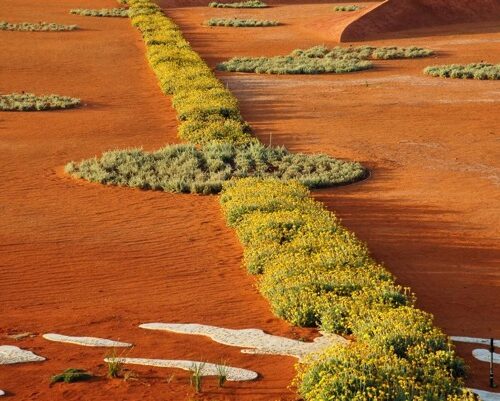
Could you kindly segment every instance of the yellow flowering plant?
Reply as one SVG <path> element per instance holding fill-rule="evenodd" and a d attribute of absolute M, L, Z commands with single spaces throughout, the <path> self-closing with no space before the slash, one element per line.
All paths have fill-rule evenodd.
<path fill-rule="evenodd" d="M 366 246 L 341 225 L 340 221 L 319 203 L 311 199 L 306 187 L 294 181 L 285 182 L 272 179 L 247 178 L 225 183 L 221 197 L 221 205 L 229 225 L 234 227 L 244 249 L 245 264 L 250 272 L 258 275 L 258 288 L 269 301 L 274 313 L 295 325 L 304 326 L 317 326 L 327 332 L 351 335 L 352 341 L 347 347 L 334 345 L 300 365 L 296 383 L 302 396 L 309 401 L 341 400 L 346 401 L 473 401 L 475 396 L 463 388 L 464 364 L 456 355 L 447 337 L 433 325 L 432 316 L 415 308 L 415 297 L 409 290 L 396 284 L 392 275 L 382 266 L 372 259 Z"/>

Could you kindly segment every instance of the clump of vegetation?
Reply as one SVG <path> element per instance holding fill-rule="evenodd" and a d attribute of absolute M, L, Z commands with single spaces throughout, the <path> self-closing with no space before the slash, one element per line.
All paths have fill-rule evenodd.
<path fill-rule="evenodd" d="M 228 368 L 224 360 L 221 363 L 216 365 L 217 375 L 218 386 L 221 388 L 224 386 L 227 380 L 228 372 Z"/>
<path fill-rule="evenodd" d="M 0 30 L 15 31 L 72 31 L 78 29 L 78 25 L 67 25 L 52 23 L 43 22 L 33 23 L 24 22 L 20 23 L 9 23 L 5 21 L 0 21 Z"/>
<path fill-rule="evenodd" d="M 158 78 L 161 89 L 165 94 L 172 95 L 173 105 L 180 121 L 179 136 L 186 141 L 202 145 L 215 141 L 242 144 L 255 141 L 250 134 L 248 125 L 244 122 L 239 110 L 237 100 L 232 94 L 215 76 L 211 70 L 184 38 L 178 27 L 164 15 L 158 6 L 148 1 L 138 0 L 129 0 L 131 23 L 140 30 L 146 45 L 148 60 Z"/>
<path fill-rule="evenodd" d="M 223 18 L 212 18 L 205 23 L 210 26 L 214 26 L 237 27 L 264 27 L 275 26 L 279 25 L 279 21 L 267 20 L 244 19 L 234 18 L 229 19 Z"/>
<path fill-rule="evenodd" d="M 216 67 L 221 71 L 244 72 L 249 72 L 273 74 L 308 74 L 331 73 L 346 73 L 370 69 L 374 66 L 371 62 L 357 59 L 340 60 L 328 58 L 312 58 L 284 56 L 278 56 L 270 58 L 262 57 L 257 58 L 243 57 L 236 57 L 226 62 L 221 63 Z"/>
<path fill-rule="evenodd" d="M 203 370 L 205 365 L 205 363 L 193 363 L 191 366 L 191 373 L 192 371 L 191 380 L 191 384 L 194 388 L 196 393 L 201 393 L 202 389 Z"/>
<path fill-rule="evenodd" d="M 432 76 L 448 78 L 470 79 L 485 80 L 500 80 L 500 64 L 476 63 L 471 63 L 473 64 L 461 65 L 455 64 L 449 65 L 429 66 L 424 69 L 424 73 Z"/>
<path fill-rule="evenodd" d="M 211 2 L 209 3 L 209 7 L 220 8 L 263 8 L 267 7 L 267 4 L 259 0 L 247 0 L 249 1 L 238 2 L 228 3 L 216 2 Z"/>
<path fill-rule="evenodd" d="M 375 59 L 399 59 L 416 58 L 427 57 L 433 55 L 435 51 L 428 49 L 416 47 L 412 47 L 404 48 L 398 47 L 392 46 L 394 47 L 385 47 L 375 48 L 371 56 Z"/>
<path fill-rule="evenodd" d="M 122 360 L 115 349 L 114 349 L 105 357 L 104 361 L 106 362 L 107 366 L 107 374 L 108 378 L 117 378 L 121 376 L 122 374 L 123 369 L 123 365 Z"/>
<path fill-rule="evenodd" d="M 433 54 L 433 50 L 415 47 L 404 48 L 396 47 L 373 47 L 369 46 L 351 47 L 336 47 L 330 50 L 324 46 L 315 46 L 308 49 L 296 49 L 286 56 L 264 57 L 236 57 L 219 64 L 217 68 L 223 71 L 264 73 L 275 74 L 305 74 L 328 73 L 345 73 L 364 70 L 373 68 L 373 64 L 367 59 L 390 59 L 424 57 Z"/>
<path fill-rule="evenodd" d="M 356 5 L 349 5 L 345 6 L 337 6 L 335 7 L 335 11 L 340 12 L 350 12 L 357 11 L 362 7 L 360 7 Z"/>
<path fill-rule="evenodd" d="M 83 16 L 102 17 L 128 17 L 128 8 L 112 8 L 108 9 L 104 8 L 102 9 L 71 9 L 69 13 Z"/>
<path fill-rule="evenodd" d="M 366 171 L 359 163 L 340 161 L 324 154 L 310 155 L 289 153 L 285 148 L 267 147 L 258 143 L 238 146 L 230 144 L 222 144 L 214 143 L 198 149 L 192 145 L 172 145 L 151 153 L 138 149 L 105 152 L 102 157 L 85 160 L 79 163 L 70 162 L 66 167 L 66 172 L 72 176 L 103 184 L 125 186 L 171 192 L 213 194 L 220 191 L 224 182 L 231 179 L 251 176 L 260 177 L 275 177 L 282 180 L 295 179 L 312 188 L 347 184 L 364 178 Z"/>
<path fill-rule="evenodd" d="M 351 334 L 355 340 L 345 348 L 335 345 L 301 365 L 297 382 L 301 395 L 308 401 L 338 400 L 431 401 L 473 401 L 475 396 L 463 388 L 464 367 L 462 361 L 456 356 L 451 343 L 441 331 L 433 326 L 432 316 L 415 308 L 415 298 L 408 290 L 396 284 L 392 275 L 381 265 L 372 259 L 365 245 L 340 224 L 339 220 L 322 205 L 311 198 L 306 187 L 295 181 L 284 182 L 273 179 L 248 178 L 226 183 L 220 199 L 228 224 L 234 228 L 244 247 L 244 259 L 249 271 L 259 275 L 258 284 L 259 290 L 269 301 L 275 314 L 298 326 L 320 326 L 324 331 L 340 334 Z"/>
<path fill-rule="evenodd" d="M 31 93 L 10 93 L 12 94 L 0 95 L 0 111 L 38 111 L 73 108 L 79 106 L 81 103 L 80 99 L 52 94 L 50 95 L 42 95 L 38 96 Z"/>
<path fill-rule="evenodd" d="M 59 374 L 52 376 L 51 380 L 51 384 L 59 382 L 69 383 L 89 380 L 93 377 L 92 374 L 82 369 L 70 368 Z"/>

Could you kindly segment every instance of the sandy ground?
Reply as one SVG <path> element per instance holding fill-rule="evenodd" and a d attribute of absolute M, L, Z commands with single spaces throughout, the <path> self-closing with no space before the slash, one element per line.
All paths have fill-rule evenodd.
<path fill-rule="evenodd" d="M 218 74 L 239 99 L 243 114 L 263 142 L 284 145 L 293 151 L 324 152 L 343 158 L 356 159 L 371 168 L 372 176 L 365 182 L 341 188 L 317 191 L 315 196 L 341 217 L 346 225 L 367 242 L 376 259 L 384 262 L 402 285 L 410 286 L 417 295 L 419 307 L 435 314 L 436 323 L 449 334 L 500 338 L 500 283 L 499 260 L 500 150 L 498 141 L 500 121 L 500 82 L 444 80 L 424 76 L 421 72 L 426 65 L 482 61 L 498 62 L 500 33 L 494 33 L 494 24 L 485 24 L 432 29 L 433 37 L 422 31 L 412 32 L 417 38 L 404 38 L 370 42 L 375 45 L 415 45 L 429 47 L 438 52 L 432 59 L 377 61 L 375 70 L 346 75 L 298 76 L 276 76 L 222 73 Z M 181 27 L 193 46 L 211 65 L 234 56 L 247 55 L 251 56 L 284 54 L 295 48 L 317 45 L 336 46 L 332 40 L 325 40 L 324 33 L 309 28 L 302 22 L 309 20 L 313 28 L 331 5 L 289 5 L 259 10 L 260 16 L 269 19 L 277 17 L 288 25 L 281 28 L 254 30 L 246 29 L 238 30 L 238 35 L 224 27 L 208 28 L 201 25 L 205 19 L 228 13 L 204 8 L 177 8 L 167 12 Z M 472 359 L 470 346 L 460 346 L 458 351 L 473 367 L 468 385 L 486 389 L 488 382 L 488 366 Z"/>
<path fill-rule="evenodd" d="M 67 33 L 29 33 L 1 32 L 0 51 L 9 56 L 0 58 L 0 92 L 29 91 L 82 97 L 86 107 L 53 113 L 0 113 L 0 171 L 2 186 L 0 193 L 0 343 L 28 348 L 49 359 L 44 363 L 0 367 L 0 387 L 21 400 L 187 400 L 194 399 L 186 372 L 134 367 L 140 380 L 105 380 L 48 388 L 49 376 L 69 367 L 87 368 L 104 376 L 103 350 L 49 342 L 38 336 L 17 341 L 5 337 L 9 333 L 24 332 L 98 336 L 137 344 L 124 357 L 204 359 L 258 371 L 264 378 L 252 383 L 229 383 L 223 391 L 216 388 L 215 379 L 207 379 L 203 400 L 288 400 L 296 397 L 287 387 L 294 374 L 293 357 L 247 355 L 204 338 L 143 331 L 136 326 L 145 322 L 193 322 L 236 328 L 258 327 L 277 335 L 311 338 L 313 331 L 293 328 L 271 315 L 267 302 L 256 292 L 253 281 L 240 266 L 241 248 L 234 234 L 224 224 L 216 197 L 178 195 L 105 187 L 65 179 L 60 169 L 68 160 L 90 157 L 109 149 L 141 146 L 150 150 L 176 141 L 176 120 L 168 99 L 162 95 L 144 58 L 143 43 L 127 19 L 98 19 L 67 15 L 67 9 L 83 6 L 76 0 L 3 0 L 0 18 L 10 21 L 44 21 L 79 24 L 84 30 Z M 235 74 L 219 74 L 240 100 L 243 113 L 264 143 L 284 144 L 294 151 L 324 152 L 361 161 L 374 170 L 370 180 L 342 189 L 318 191 L 316 196 L 336 211 L 400 280 L 418 294 L 420 307 L 435 313 L 437 323 L 452 335 L 500 337 L 500 322 L 494 318 L 500 306 L 498 262 L 498 139 L 500 83 L 447 81 L 421 76 L 420 70 L 431 62 L 476 61 L 498 53 L 499 33 L 453 35 L 442 34 L 419 38 L 415 44 L 430 46 L 441 52 L 436 60 L 378 62 L 377 70 L 346 76 L 275 77 Z M 258 16 L 281 20 L 286 26 L 266 29 L 242 29 L 236 36 L 231 29 L 202 27 L 205 18 L 236 13 L 202 7 L 171 9 L 167 12 L 183 27 L 189 40 L 211 65 L 233 55 L 283 54 L 297 47 L 330 43 L 324 29 L 329 4 L 258 9 Z M 485 389 L 486 377 L 484 364 L 476 363 L 469 384 Z M 111 0 L 87 0 L 85 7 L 113 7 L 117 3 Z M 460 346 L 461 353 L 468 358 L 471 349 Z M 405 44 L 416 41 L 400 40 L 386 43 Z"/>
<path fill-rule="evenodd" d="M 261 328 L 273 334 L 294 338 L 311 336 L 310 331 L 295 329 L 273 316 L 266 301 L 258 294 L 253 281 L 241 266 L 241 248 L 236 237 L 223 220 L 217 198 L 159 193 L 106 187 L 79 182 L 62 176 L 61 167 L 67 162 L 93 156 L 109 149 L 142 146 L 147 149 L 156 149 L 167 143 L 176 142 L 176 118 L 169 101 L 158 89 L 156 80 L 145 61 L 142 41 L 127 19 L 100 19 L 67 15 L 67 10 L 82 5 L 76 0 L 50 0 L 42 3 L 32 0 L 4 0 L 0 9 L 0 18 L 14 22 L 39 20 L 79 24 L 84 30 L 67 33 L 29 33 L 1 32 L 0 51 L 6 56 L 0 59 L 0 91 L 6 93 L 21 90 L 81 97 L 86 106 L 75 110 L 38 113 L 0 113 L 0 171 L 2 186 L 0 193 L 0 343 L 28 348 L 47 358 L 47 362 L 13 366 L 0 366 L 0 387 L 21 400 L 189 400 L 193 398 L 187 372 L 133 367 L 141 380 L 128 382 L 97 380 L 91 383 L 49 387 L 49 376 L 69 367 L 86 368 L 104 376 L 104 350 L 50 342 L 38 337 L 18 341 L 5 337 L 9 333 L 24 332 L 95 336 L 135 343 L 135 348 L 125 354 L 130 357 L 199 359 L 217 363 L 226 360 L 228 364 L 257 371 L 266 379 L 250 383 L 228 383 L 225 389 L 217 390 L 215 378 L 206 379 L 206 399 L 269 400 L 295 398 L 287 387 L 294 375 L 294 357 L 243 355 L 236 349 L 217 344 L 206 338 L 151 332 L 137 328 L 138 324 L 157 321 L 202 323 L 233 328 Z M 114 1 L 92 0 L 85 3 L 88 8 L 113 7 Z"/>
<path fill-rule="evenodd" d="M 500 3 L 496 0 L 387 0 L 378 7 L 362 15 L 347 26 L 340 35 L 342 41 L 364 40 L 377 38 L 392 37 L 397 32 L 410 29 L 429 28 L 451 24 L 466 23 L 474 23 L 488 21 L 495 21 L 497 28 L 500 23 Z"/>

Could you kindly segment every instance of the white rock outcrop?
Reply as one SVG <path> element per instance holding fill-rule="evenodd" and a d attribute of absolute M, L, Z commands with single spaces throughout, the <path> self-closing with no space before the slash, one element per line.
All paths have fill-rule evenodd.
<path fill-rule="evenodd" d="M 139 327 L 150 330 L 157 330 L 194 335 L 203 335 L 209 337 L 214 341 L 226 345 L 245 348 L 241 352 L 245 353 L 286 355 L 298 358 L 299 360 L 310 354 L 318 352 L 335 343 L 345 345 L 349 342 L 341 336 L 322 333 L 322 336 L 317 338 L 312 342 L 305 342 L 268 334 L 259 329 L 230 329 L 207 325 L 197 324 L 153 323 L 141 324 Z"/>
<path fill-rule="evenodd" d="M 44 361 L 45 358 L 37 355 L 30 351 L 22 349 L 16 346 L 2 345 L 0 348 L 0 365 L 33 362 L 37 362 Z"/>
<path fill-rule="evenodd" d="M 259 375 L 255 372 L 250 370 L 228 366 L 206 363 L 198 361 L 184 360 L 151 359 L 141 358 L 126 358 L 120 357 L 118 358 L 105 358 L 104 361 L 107 362 L 118 361 L 124 364 L 129 364 L 167 368 L 174 368 L 192 371 L 195 366 L 197 365 L 201 367 L 200 375 L 205 376 L 215 376 L 219 375 L 222 369 L 226 375 L 226 379 L 229 381 L 248 381 L 256 379 Z"/>
<path fill-rule="evenodd" d="M 133 345 L 129 343 L 122 342 L 106 339 L 94 337 L 69 336 L 53 333 L 48 333 L 43 335 L 43 339 L 44 338 L 50 341 L 75 344 L 78 345 L 92 347 L 130 347 Z"/>

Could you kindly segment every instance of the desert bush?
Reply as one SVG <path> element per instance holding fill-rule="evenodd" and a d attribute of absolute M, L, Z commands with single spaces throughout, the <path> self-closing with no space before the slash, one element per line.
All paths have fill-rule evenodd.
<path fill-rule="evenodd" d="M 228 374 L 228 366 L 227 366 L 225 361 L 221 361 L 221 363 L 216 365 L 217 375 L 217 379 L 218 385 L 221 389 L 225 384 L 227 380 Z"/>
<path fill-rule="evenodd" d="M 416 309 L 414 296 L 408 290 L 397 285 L 389 271 L 372 259 L 366 246 L 341 225 L 340 221 L 319 203 L 311 199 L 305 186 L 296 181 L 280 181 L 272 179 L 246 178 L 225 183 L 220 200 L 228 224 L 235 229 L 245 251 L 245 263 L 251 272 L 258 275 L 258 288 L 271 304 L 274 313 L 294 324 L 304 326 L 320 326 L 324 331 L 352 335 L 353 341 L 346 347 L 335 345 L 300 366 L 296 383 L 302 396 L 308 401 L 340 400 L 419 401 L 473 401 L 473 395 L 463 388 L 464 367 L 446 336 L 432 324 L 432 316 Z"/>
<path fill-rule="evenodd" d="M 500 64 L 476 63 L 472 64 L 462 65 L 455 64 L 449 65 L 429 66 L 424 69 L 424 73 L 432 76 L 448 78 L 473 79 L 484 80 L 500 80 Z"/>
<path fill-rule="evenodd" d="M 0 30 L 17 31 L 72 31 L 78 29 L 78 25 L 67 25 L 52 23 L 43 22 L 33 23 L 24 22 L 20 23 L 9 23 L 5 21 L 0 21 Z"/>
<path fill-rule="evenodd" d="M 380 47 L 373 50 L 372 57 L 375 59 L 399 59 L 414 58 L 427 57 L 433 55 L 434 53 L 432 50 L 423 48 L 415 47 L 414 46 L 406 48 L 397 47 L 393 46 L 394 47 Z"/>
<path fill-rule="evenodd" d="M 229 3 L 215 2 L 211 2 L 209 3 L 209 7 L 220 8 L 263 8 L 267 7 L 267 4 L 259 0 L 247 0 L 249 1 L 237 2 Z"/>
<path fill-rule="evenodd" d="M 223 18 L 211 18 L 210 20 L 206 21 L 206 25 L 213 26 L 236 27 L 264 27 L 275 26 L 279 25 L 279 21 L 265 20 L 245 19 L 233 18 L 229 19 Z"/>
<path fill-rule="evenodd" d="M 102 8 L 104 9 L 71 9 L 69 13 L 83 16 L 102 17 L 128 17 L 128 8 L 112 8 L 108 9 Z"/>
<path fill-rule="evenodd" d="M 362 7 L 360 7 L 356 5 L 349 5 L 345 6 L 337 6 L 335 7 L 335 11 L 340 12 L 350 12 L 357 11 Z"/>
<path fill-rule="evenodd" d="M 308 74 L 331 73 L 345 73 L 369 69 L 373 67 L 372 62 L 352 58 L 347 60 L 340 60 L 328 58 L 315 58 L 284 56 L 279 56 L 270 58 L 262 57 L 257 58 L 243 57 L 235 57 L 226 62 L 221 63 L 216 67 L 221 71 L 244 72 L 249 72 L 273 74 Z"/>
<path fill-rule="evenodd" d="M 192 373 L 191 372 L 191 376 L 190 380 L 191 384 L 195 390 L 196 393 L 201 393 L 202 389 L 203 370 L 205 365 L 205 363 L 201 362 L 202 363 L 197 363 L 193 362 L 190 369 Z"/>
<path fill-rule="evenodd" d="M 101 158 L 88 159 L 79 163 L 70 162 L 66 167 L 66 172 L 76 177 L 103 184 L 135 187 L 143 189 L 161 190 L 171 192 L 187 192 L 207 194 L 217 193 L 221 190 L 223 182 L 231 179 L 251 176 L 262 177 L 275 177 L 282 180 L 296 179 L 310 187 L 321 187 L 346 184 L 361 179 L 365 176 L 365 169 L 358 163 L 340 161 L 323 154 L 311 155 L 289 153 L 285 148 L 267 147 L 260 144 L 254 144 L 235 146 L 231 144 L 222 144 L 214 143 L 198 149 L 192 145 L 171 145 L 152 153 L 137 149 L 114 151 L 104 153 Z"/>
<path fill-rule="evenodd" d="M 424 57 L 433 54 L 432 50 L 415 47 L 404 48 L 396 47 L 382 47 L 378 48 L 369 46 L 351 47 L 337 47 L 329 49 L 324 46 L 315 46 L 308 49 L 296 49 L 286 56 L 264 57 L 236 57 L 219 64 L 217 68 L 223 71 L 264 73 L 275 74 L 305 74 L 328 73 L 345 73 L 369 69 L 373 67 L 372 63 L 366 59 L 390 59 Z"/>
<path fill-rule="evenodd" d="M 147 53 L 147 58 L 159 81 L 160 87 L 165 94 L 172 95 L 172 102 L 180 121 L 179 130 L 179 136 L 189 142 L 203 145 L 213 141 L 240 144 L 249 143 L 256 140 L 250 136 L 248 125 L 244 122 L 239 110 L 237 100 L 231 93 L 215 76 L 211 70 L 184 38 L 177 26 L 165 16 L 159 7 L 147 0 L 129 0 L 131 23 L 141 31 L 146 45 Z"/>
<path fill-rule="evenodd" d="M 74 382 L 90 380 L 93 376 L 85 370 L 81 369 L 70 368 L 59 374 L 55 375 L 51 377 L 51 384 L 59 382 L 70 383 Z"/>
<path fill-rule="evenodd" d="M 12 94 L 0 95 L 0 110 L 5 111 L 38 111 L 73 108 L 79 106 L 81 103 L 80 99 L 50 94 L 52 95 L 42 95 L 38 96 L 31 93 L 10 93 Z"/>

